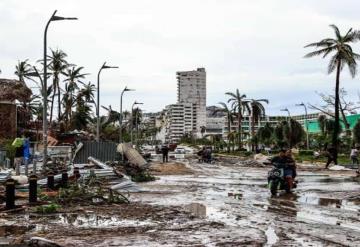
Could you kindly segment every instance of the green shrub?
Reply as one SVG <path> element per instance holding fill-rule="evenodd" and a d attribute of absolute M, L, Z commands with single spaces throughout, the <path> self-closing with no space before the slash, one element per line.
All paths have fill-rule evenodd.
<path fill-rule="evenodd" d="M 243 155 L 247 157 L 252 155 L 253 153 L 250 151 L 246 151 L 242 153 L 245 154 Z"/>
<path fill-rule="evenodd" d="M 36 212 L 42 214 L 46 214 L 57 213 L 59 208 L 61 208 L 58 204 L 52 203 L 53 204 L 45 205 L 37 206 L 36 208 Z"/>
<path fill-rule="evenodd" d="M 155 179 L 155 177 L 147 172 L 142 172 L 137 174 L 136 174 L 132 176 L 131 175 L 131 180 L 135 182 L 143 182 L 154 181 Z"/>

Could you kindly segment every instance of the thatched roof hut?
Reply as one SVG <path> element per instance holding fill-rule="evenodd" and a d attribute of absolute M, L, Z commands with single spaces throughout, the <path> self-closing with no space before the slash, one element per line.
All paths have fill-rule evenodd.
<path fill-rule="evenodd" d="M 0 77 L 0 101 L 13 101 L 15 100 L 24 101 L 28 100 L 31 96 L 32 95 L 32 91 L 27 87 L 25 83 L 17 80 L 9 79 L 1 79 Z"/>

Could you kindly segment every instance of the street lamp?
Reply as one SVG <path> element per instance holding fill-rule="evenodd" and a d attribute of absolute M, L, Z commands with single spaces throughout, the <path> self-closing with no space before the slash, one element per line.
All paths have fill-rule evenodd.
<path fill-rule="evenodd" d="M 42 87 L 43 93 L 43 146 L 44 144 L 43 153 L 43 169 L 45 169 L 47 161 L 47 108 L 47 34 L 48 28 L 50 24 L 52 21 L 71 20 L 77 20 L 77 18 L 73 17 L 66 17 L 56 16 L 56 14 L 57 10 L 55 10 L 50 18 L 47 23 L 45 28 L 44 35 L 44 39 L 43 64 L 44 67 L 43 72 L 44 70 L 43 79 L 43 89 Z"/>
<path fill-rule="evenodd" d="M 288 117 L 289 131 L 289 141 L 292 134 L 291 118 L 290 112 L 288 108 L 284 108 L 284 109 L 279 110 L 282 111 L 286 111 L 288 113 Z M 290 142 L 290 146 L 291 148 L 291 144 Z"/>
<path fill-rule="evenodd" d="M 288 108 L 285 108 L 280 110 L 281 111 L 286 111 L 288 114 L 289 120 L 291 118 L 290 111 L 289 112 Z"/>
<path fill-rule="evenodd" d="M 99 114 L 100 100 L 100 74 L 103 69 L 120 68 L 117 66 L 107 66 L 105 61 L 104 63 L 101 67 L 98 73 L 97 78 L 97 103 L 96 107 L 97 123 L 96 140 L 98 142 L 99 142 L 100 128 L 100 118 Z"/>
<path fill-rule="evenodd" d="M 307 148 L 309 151 L 309 137 L 308 128 L 308 124 L 307 120 L 308 118 L 308 114 L 306 105 L 303 102 L 299 104 L 296 104 L 296 106 L 303 106 L 305 111 L 305 119 L 304 123 L 306 128 L 306 135 L 307 141 L 306 139 L 307 144 Z"/>
<path fill-rule="evenodd" d="M 131 144 L 133 144 L 133 118 L 134 106 L 137 105 L 142 105 L 143 103 L 135 101 L 132 106 L 131 111 L 132 109 L 131 114 Z M 137 115 L 136 117 L 136 125 L 137 123 Z"/>
<path fill-rule="evenodd" d="M 120 97 L 120 110 L 119 127 L 119 143 L 122 143 L 122 123 L 123 117 L 122 110 L 123 94 L 128 91 L 135 91 L 134 89 L 130 89 L 126 86 L 122 91 Z"/>

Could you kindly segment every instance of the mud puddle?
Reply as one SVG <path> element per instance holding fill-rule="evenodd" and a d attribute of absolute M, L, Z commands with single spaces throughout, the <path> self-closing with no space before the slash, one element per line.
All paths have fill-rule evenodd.
<path fill-rule="evenodd" d="M 318 244 L 325 245 L 335 242 L 342 237 L 344 230 L 352 241 L 344 240 L 346 244 L 356 243 L 360 244 L 359 230 L 360 224 L 358 220 L 360 208 L 358 199 L 345 199 L 351 194 L 356 195 L 360 188 L 360 182 L 348 176 L 334 174 L 311 173 L 307 171 L 299 172 L 298 178 L 299 182 L 298 187 L 292 195 L 280 195 L 272 199 L 267 186 L 267 169 L 229 166 L 223 167 L 199 166 L 195 168 L 199 172 L 203 169 L 203 174 L 183 176 L 164 176 L 155 182 L 145 185 L 150 190 L 154 188 L 166 191 L 168 186 L 172 189 L 176 187 L 176 193 L 165 194 L 160 198 L 156 198 L 143 194 L 139 197 L 135 196 L 136 200 L 157 205 L 178 205 L 194 215 L 205 220 L 211 220 L 225 224 L 224 231 L 228 228 L 236 227 L 238 231 L 255 228 L 261 231 L 264 239 L 264 244 L 268 246 L 281 244 L 318 246 Z M 323 238 L 324 233 L 318 229 L 326 229 L 327 234 Z M 258 231 L 253 238 L 258 238 Z M 304 228 L 308 231 L 305 235 Z M 292 227 L 293 223 L 297 227 Z"/>
<path fill-rule="evenodd" d="M 120 227 L 118 226 L 125 227 L 132 227 L 153 225 L 154 223 L 150 221 L 146 221 L 123 219 L 119 217 L 115 216 L 94 214 L 88 213 L 90 214 L 81 214 L 66 213 L 62 214 L 42 215 L 31 215 L 29 218 L 38 222 L 44 222 L 39 224 L 35 227 L 39 228 L 46 223 L 46 225 L 53 224 L 64 225 L 65 227 L 70 226 L 76 228 L 103 228 Z"/>

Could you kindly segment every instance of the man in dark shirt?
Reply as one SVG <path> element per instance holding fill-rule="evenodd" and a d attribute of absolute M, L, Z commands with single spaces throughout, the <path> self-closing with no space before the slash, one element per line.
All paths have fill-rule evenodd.
<path fill-rule="evenodd" d="M 278 155 L 274 157 L 271 159 L 271 163 L 276 163 L 285 164 L 287 162 L 286 151 L 287 150 L 281 149 Z"/>
<path fill-rule="evenodd" d="M 168 162 L 168 158 L 169 148 L 166 144 L 162 146 L 161 151 L 162 153 L 163 163 Z"/>
<path fill-rule="evenodd" d="M 290 190 L 292 189 L 293 183 L 293 179 L 295 176 L 295 171 L 294 173 L 295 167 L 295 163 L 293 159 L 287 155 L 287 151 L 282 149 L 281 151 L 280 149 L 279 155 L 274 157 L 271 161 L 273 163 L 284 164 L 288 165 L 284 168 L 284 177 L 288 184 Z"/>
<path fill-rule="evenodd" d="M 326 155 L 328 160 L 327 161 L 325 168 L 326 169 L 328 169 L 329 166 L 333 161 L 336 166 L 337 164 L 336 154 L 336 150 L 333 146 L 329 146 L 326 151 Z"/>

